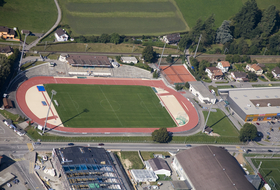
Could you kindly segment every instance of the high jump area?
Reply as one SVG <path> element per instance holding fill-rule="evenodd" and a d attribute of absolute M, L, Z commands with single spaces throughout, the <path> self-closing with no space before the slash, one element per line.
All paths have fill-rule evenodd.
<path fill-rule="evenodd" d="M 45 122 L 50 100 L 50 98 L 44 88 L 42 88 L 43 84 L 54 84 L 58 83 L 71 84 L 87 84 L 110 85 L 134 85 L 149 86 L 153 88 L 161 103 L 166 109 L 178 127 L 167 128 L 168 131 L 175 133 L 186 131 L 195 127 L 198 123 L 198 114 L 191 102 L 190 102 L 178 92 L 166 86 L 162 80 L 132 79 L 114 78 L 89 77 L 85 79 L 74 77 L 44 77 L 34 77 L 22 83 L 17 90 L 16 97 L 17 104 L 25 115 L 36 123 L 43 126 Z M 55 108 L 54 102 L 53 100 L 49 113 L 47 123 L 47 128 L 54 130 L 72 133 L 151 133 L 158 128 L 72 128 L 64 127 Z"/>

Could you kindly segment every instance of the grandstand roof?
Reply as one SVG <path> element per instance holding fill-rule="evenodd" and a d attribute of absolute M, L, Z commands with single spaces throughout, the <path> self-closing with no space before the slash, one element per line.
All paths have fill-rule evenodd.
<path fill-rule="evenodd" d="M 69 56 L 67 58 L 68 63 L 73 66 L 90 66 L 107 67 L 111 67 L 111 64 L 107 56 L 99 56 L 87 55 L 83 55 L 69 54 Z"/>
<path fill-rule="evenodd" d="M 234 157 L 230 155 L 227 151 L 221 148 L 214 146 L 204 145 L 206 146 L 199 146 L 188 149 L 178 153 L 176 157 L 194 187 L 194 189 L 205 190 L 213 189 L 218 190 L 255 190 L 252 184 L 246 179 L 244 171 Z"/>

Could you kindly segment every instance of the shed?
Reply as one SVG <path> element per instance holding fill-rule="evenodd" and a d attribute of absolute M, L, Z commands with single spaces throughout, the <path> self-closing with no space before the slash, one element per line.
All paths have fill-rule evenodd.
<path fill-rule="evenodd" d="M 7 98 L 3 98 L 3 104 L 5 109 L 13 108 L 13 105 L 11 100 Z"/>

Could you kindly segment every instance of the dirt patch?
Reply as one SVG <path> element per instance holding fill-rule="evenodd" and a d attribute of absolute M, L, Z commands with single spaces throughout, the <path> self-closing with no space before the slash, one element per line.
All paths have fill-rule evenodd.
<path fill-rule="evenodd" d="M 241 164 L 245 165 L 246 163 L 245 159 L 244 158 L 242 153 L 240 153 L 235 156 L 235 157 L 237 161 Z"/>
<path fill-rule="evenodd" d="M 123 164 L 124 168 L 128 170 L 129 169 L 132 167 L 132 163 L 127 159 L 122 159 L 121 156 L 121 152 L 117 152 L 117 154 L 121 160 L 122 164 Z"/>

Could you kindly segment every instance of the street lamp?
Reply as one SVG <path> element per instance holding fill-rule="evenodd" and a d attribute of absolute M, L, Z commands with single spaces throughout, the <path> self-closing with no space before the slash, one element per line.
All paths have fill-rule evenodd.
<path fill-rule="evenodd" d="M 19 71 L 22 63 L 22 59 L 24 51 L 25 43 L 26 43 L 26 39 L 29 34 L 26 34 L 25 36 L 25 40 L 24 41 L 22 50 L 21 55 L 19 66 L 19 70 L 18 68 Z"/>
<path fill-rule="evenodd" d="M 53 95 L 56 95 L 58 93 L 54 90 L 51 91 L 52 94 L 49 106 L 47 114 L 46 119 L 43 130 L 43 133 L 41 134 L 44 134 L 46 125 L 47 123 L 47 121 L 50 109 L 52 102 Z"/>

